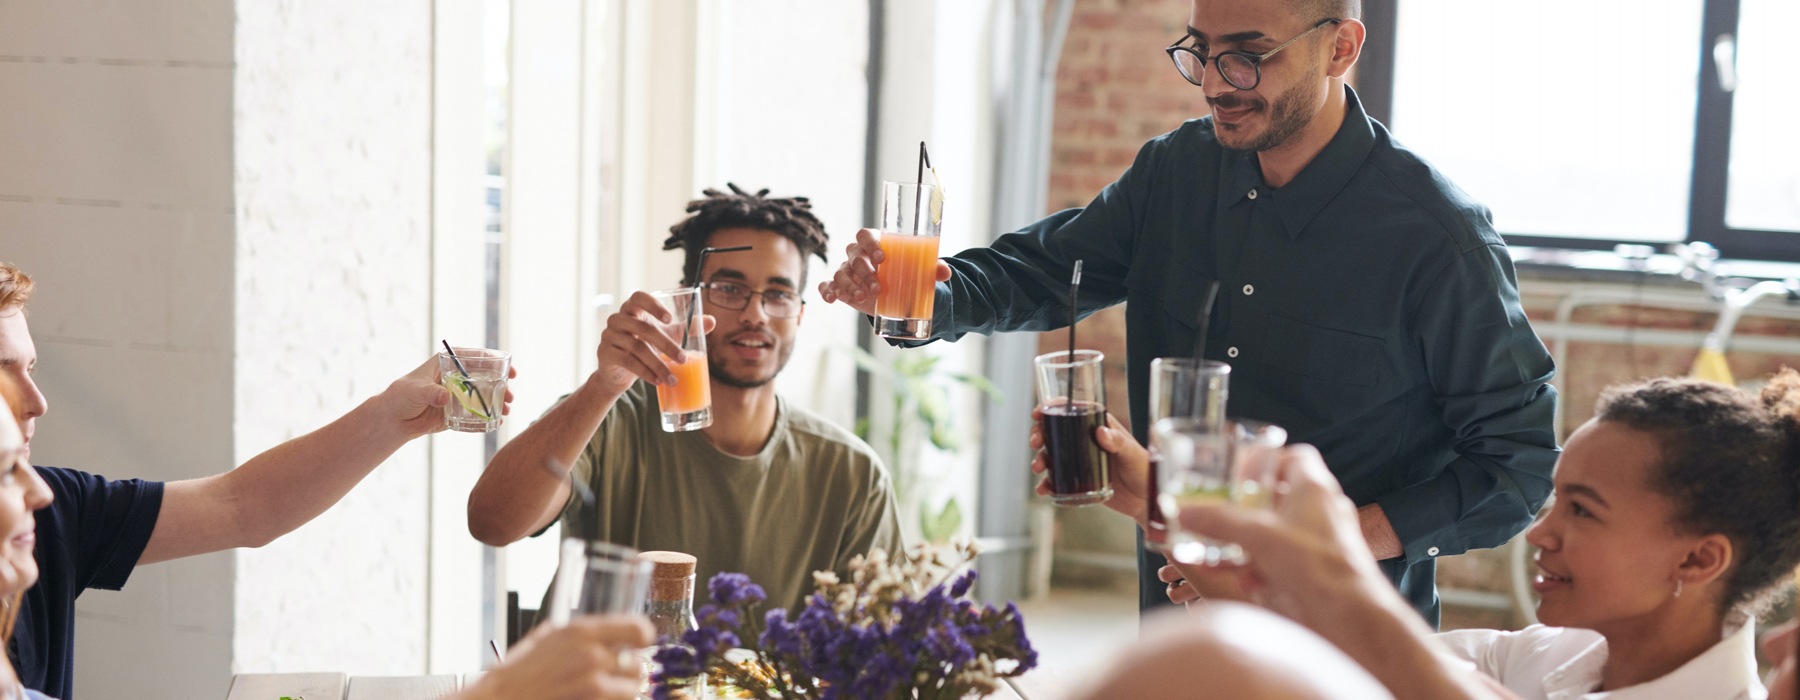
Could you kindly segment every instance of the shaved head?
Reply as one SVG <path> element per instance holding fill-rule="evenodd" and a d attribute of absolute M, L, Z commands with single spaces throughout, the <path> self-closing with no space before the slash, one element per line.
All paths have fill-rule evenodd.
<path fill-rule="evenodd" d="M 1297 15 L 1309 22 L 1330 18 L 1361 19 L 1361 0 L 1287 0 Z"/>

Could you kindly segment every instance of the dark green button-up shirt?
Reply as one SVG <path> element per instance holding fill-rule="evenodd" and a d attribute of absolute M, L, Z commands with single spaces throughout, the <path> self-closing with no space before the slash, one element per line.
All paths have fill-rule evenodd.
<path fill-rule="evenodd" d="M 1315 444 L 1356 504 L 1379 503 L 1404 546 L 1404 557 L 1383 562 L 1384 569 L 1427 620 L 1437 621 L 1434 558 L 1504 543 L 1526 526 L 1549 493 L 1554 459 L 1552 361 L 1521 310 L 1514 270 L 1487 212 L 1365 114 L 1349 88 L 1346 121 L 1326 148 L 1287 185 L 1273 189 L 1263 181 L 1255 154 L 1221 148 L 1206 117 L 1146 143 L 1131 168 L 1084 209 L 1062 211 L 993 243 L 946 259 L 955 275 L 937 289 L 933 339 L 955 340 L 968 332 L 1045 331 L 1068 324 L 1067 285 L 1075 259 L 1085 260 L 1078 304 L 1081 315 L 1127 301 L 1128 372 L 1134 432 L 1144 439 L 1150 360 L 1192 354 L 1200 303 L 1211 282 L 1220 283 L 1204 354 L 1232 365 L 1228 414 L 1283 425 L 1293 441 Z"/>

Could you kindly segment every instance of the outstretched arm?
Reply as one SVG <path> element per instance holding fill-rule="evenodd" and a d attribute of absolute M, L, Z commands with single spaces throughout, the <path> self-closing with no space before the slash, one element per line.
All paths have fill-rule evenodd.
<path fill-rule="evenodd" d="M 641 666 L 630 650 L 648 645 L 653 639 L 648 621 L 638 617 L 596 615 L 574 619 L 568 625 L 553 629 L 548 625 L 540 626 L 508 652 L 508 658 L 483 676 L 477 683 L 450 697 L 446 700 L 508 700 L 516 698 L 530 698 L 544 700 L 631 700 L 637 696 Z"/>
<path fill-rule="evenodd" d="M 1264 606 L 1303 625 L 1338 648 L 1387 687 L 1399 700 L 1453 698 L 1480 700 L 1513 697 L 1490 680 L 1439 655 L 1428 638 L 1430 630 L 1381 573 L 1363 538 L 1357 512 L 1313 447 L 1302 445 L 1286 449 L 1281 469 L 1285 492 L 1279 491 L 1273 511 L 1229 505 L 1197 505 L 1181 511 L 1181 524 L 1202 535 L 1236 543 L 1244 548 L 1249 564 L 1238 571 L 1245 591 Z"/>
<path fill-rule="evenodd" d="M 999 237 L 990 246 L 971 248 L 939 260 L 935 271 L 937 283 L 932 322 L 933 340 L 955 341 L 970 332 L 988 334 L 1005 331 L 1046 330 L 1067 326 L 1071 316 L 1068 297 L 1072 270 L 1077 259 L 1085 262 L 1075 313 L 1081 317 L 1122 301 L 1139 234 L 1149 210 L 1145 200 L 1157 181 L 1162 138 L 1142 148 L 1136 161 L 1117 181 L 1107 186 L 1086 208 L 1061 211 L 1014 232 Z M 846 261 L 817 289 L 826 302 L 842 302 L 869 316 L 873 314 L 880 289 L 876 269 L 884 261 L 877 230 L 864 228 L 846 248 Z M 919 342 L 890 341 L 897 345 L 912 346 Z"/>
<path fill-rule="evenodd" d="M 312 432 L 269 449 L 231 471 L 207 477 L 166 483 L 157 523 L 138 563 L 147 564 L 239 547 L 260 547 L 308 522 L 338 502 L 345 494 L 409 440 L 443 429 L 442 407 L 450 400 L 449 393 L 436 382 L 437 360 L 433 358 L 340 418 Z"/>
<path fill-rule="evenodd" d="M 497 547 L 506 546 L 545 528 L 559 516 L 571 492 L 567 481 L 554 474 L 572 467 L 623 391 L 614 391 L 598 379 L 598 373 L 496 453 L 470 493 L 467 509 L 469 533 L 483 543 Z"/>
<path fill-rule="evenodd" d="M 675 318 L 648 293 L 636 292 L 609 318 L 597 352 L 599 367 L 578 389 L 498 451 L 471 492 L 468 503 L 468 526 L 473 537 L 492 546 L 505 546 L 543 529 L 557 518 L 571 493 L 567 481 L 556 475 L 572 467 L 619 398 L 639 379 L 655 384 L 671 384 L 676 380 L 663 357 L 680 359 L 684 354 L 665 328 Z M 702 333 L 711 330 L 713 318 L 702 315 Z"/>

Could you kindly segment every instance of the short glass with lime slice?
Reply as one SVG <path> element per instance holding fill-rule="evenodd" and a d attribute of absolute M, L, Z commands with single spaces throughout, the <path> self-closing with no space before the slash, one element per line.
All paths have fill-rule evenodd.
<path fill-rule="evenodd" d="M 1243 550 L 1234 544 L 1212 540 L 1182 528 L 1179 517 L 1181 510 L 1206 504 L 1231 503 L 1241 507 L 1272 508 L 1280 452 L 1287 439 L 1286 431 L 1272 424 L 1243 420 L 1219 422 L 1205 418 L 1173 417 L 1156 421 L 1151 438 L 1158 444 L 1161 457 L 1159 468 L 1159 505 L 1167 519 L 1167 553 L 1178 562 L 1193 564 L 1243 561 Z"/>
<path fill-rule="evenodd" d="M 491 348 L 454 348 L 454 358 L 448 353 L 441 352 L 437 354 L 440 382 L 450 393 L 451 399 L 444 408 L 445 426 L 452 431 L 483 433 L 495 431 L 503 422 L 502 414 L 511 354 Z"/>

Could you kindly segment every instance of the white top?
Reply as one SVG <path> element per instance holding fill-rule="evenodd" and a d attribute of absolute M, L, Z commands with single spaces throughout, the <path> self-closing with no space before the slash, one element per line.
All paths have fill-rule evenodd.
<path fill-rule="evenodd" d="M 1596 691 L 1608 651 L 1606 640 L 1592 630 L 1533 625 L 1519 631 L 1461 630 L 1434 635 L 1454 656 L 1467 662 L 1525 700 L 1765 700 L 1768 694 L 1758 678 L 1754 646 L 1754 618 L 1740 613 L 1727 620 L 1722 641 L 1669 674 L 1649 682 L 1605 692 Z"/>

